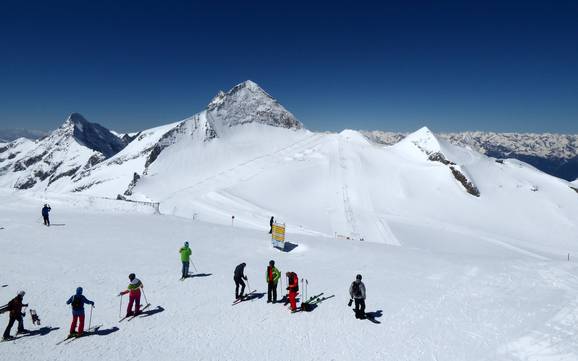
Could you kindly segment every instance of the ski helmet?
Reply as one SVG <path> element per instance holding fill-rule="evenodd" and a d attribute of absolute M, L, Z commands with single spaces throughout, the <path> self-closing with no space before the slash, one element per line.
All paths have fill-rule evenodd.
<path fill-rule="evenodd" d="M 361 274 L 357 274 L 356 277 L 357 280 L 361 280 L 362 278 Z"/>
<path fill-rule="evenodd" d="M 81 295 L 83 291 L 83 288 L 81 287 L 77 287 L 76 292 L 77 295 Z"/>
<path fill-rule="evenodd" d="M 269 263 L 270 266 L 274 266 L 275 263 L 274 260 L 270 260 Z"/>
<path fill-rule="evenodd" d="M 128 277 L 130 278 L 128 279 L 132 281 L 136 277 L 134 273 L 130 273 Z"/>
<path fill-rule="evenodd" d="M 189 242 L 187 241 L 185 241 L 184 244 L 187 248 L 189 246 Z"/>
<path fill-rule="evenodd" d="M 25 291 L 21 290 L 18 292 L 18 296 L 23 297 L 24 297 L 25 293 Z"/>

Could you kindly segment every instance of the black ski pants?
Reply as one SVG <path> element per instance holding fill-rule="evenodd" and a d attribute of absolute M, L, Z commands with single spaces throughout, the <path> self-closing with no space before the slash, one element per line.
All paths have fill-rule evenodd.
<path fill-rule="evenodd" d="M 244 296 L 245 284 L 242 278 L 234 278 L 235 284 L 235 298 L 238 298 Z M 239 294 L 239 286 L 241 286 L 241 290 Z"/>
<path fill-rule="evenodd" d="M 50 226 L 50 222 L 49 217 L 48 215 L 44 216 L 43 215 L 44 225 L 49 226 Z"/>
<path fill-rule="evenodd" d="M 8 338 L 10 336 L 10 332 L 12 327 L 17 320 L 18 324 L 18 332 L 20 332 L 24 330 L 23 323 L 23 319 L 21 314 L 19 312 L 19 314 L 15 316 L 11 315 L 9 317 L 9 321 L 8 325 L 5 330 L 3 336 L 4 338 Z"/>
<path fill-rule="evenodd" d="M 355 299 L 355 312 L 356 318 L 360 319 L 364 319 L 365 317 L 365 299 Z"/>
<path fill-rule="evenodd" d="M 268 302 L 272 302 L 275 303 L 277 300 L 277 283 L 273 282 L 269 282 L 268 285 Z"/>

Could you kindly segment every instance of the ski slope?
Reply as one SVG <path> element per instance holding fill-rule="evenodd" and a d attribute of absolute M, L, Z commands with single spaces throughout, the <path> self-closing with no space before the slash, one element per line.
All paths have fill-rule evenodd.
<path fill-rule="evenodd" d="M 392 231 L 404 239 L 400 246 L 309 235 L 289 229 L 288 240 L 298 246 L 287 254 L 271 248 L 267 232 L 240 226 L 222 225 L 167 215 L 156 215 L 146 206 L 85 196 L 0 191 L 0 244 L 0 283 L 8 286 L 0 289 L 1 301 L 8 301 L 20 289 L 27 290 L 25 301 L 41 315 L 43 334 L 0 344 L 1 360 L 73 360 L 81 355 L 84 360 L 160 360 L 168 354 L 176 360 L 578 360 L 578 265 L 574 259 L 550 258 L 492 240 L 486 235 L 416 218 L 397 217 Z M 234 290 L 232 271 L 239 262 L 246 262 L 250 286 L 265 293 L 264 272 L 269 259 L 275 259 L 282 273 L 291 270 L 309 280 L 308 294 L 336 295 L 321 303 L 313 312 L 292 314 L 280 304 L 267 304 L 263 298 L 231 306 Z M 96 302 L 92 324 L 103 324 L 98 334 L 74 341 L 67 345 L 55 345 L 67 335 L 71 313 L 65 302 L 78 285 L 84 287 L 86 296 Z M 119 291 L 126 287 L 129 272 L 135 272 L 143 282 L 152 313 L 147 317 L 119 323 Z M 363 274 L 367 290 L 367 311 L 377 313 L 376 322 L 356 320 L 347 305 L 347 288 L 357 272 Z M 192 260 L 202 275 L 180 282 L 179 246 L 188 239 L 193 251 Z M 51 202 L 53 227 L 47 228 L 39 224 L 40 205 L 49 198 Z M 556 254 L 556 244 L 543 240 L 544 253 Z M 27 315 L 26 328 L 39 329 L 31 325 Z"/>

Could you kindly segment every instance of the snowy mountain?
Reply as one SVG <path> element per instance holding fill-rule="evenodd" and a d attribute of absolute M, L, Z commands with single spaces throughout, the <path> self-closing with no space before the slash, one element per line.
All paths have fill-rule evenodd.
<path fill-rule="evenodd" d="M 405 243 L 404 237 L 392 231 L 392 224 L 409 217 L 437 223 L 474 229 L 532 247 L 542 237 L 566 234 L 574 225 L 565 221 L 576 210 L 575 197 L 569 183 L 547 175 L 519 161 L 495 159 L 482 154 L 469 146 L 456 145 L 450 136 L 437 136 L 425 127 L 409 135 L 387 135 L 394 146 L 384 147 L 371 143 L 359 132 L 347 130 L 338 134 L 310 132 L 289 112 L 255 83 L 247 81 L 215 96 L 205 110 L 179 122 L 133 134 L 128 145 L 116 135 L 74 113 L 62 127 L 41 141 L 13 143 L 4 146 L 0 184 L 9 187 L 78 193 L 94 196 L 160 203 L 160 212 L 185 217 L 199 216 L 210 222 L 227 224 L 233 215 L 238 223 L 250 228 L 260 228 L 262 220 L 274 215 L 302 233 L 349 238 L 396 245 Z M 517 224 L 503 225 L 503 219 L 517 218 Z M 479 223 L 479 219 L 490 219 L 489 227 Z M 558 242 L 568 242 L 564 237 L 559 237 Z"/>
<path fill-rule="evenodd" d="M 36 141 L 29 141 L 22 138 L 0 148 L 0 185 L 22 189 L 39 189 L 66 190 L 71 178 L 81 171 L 86 170 L 123 149 L 125 145 L 123 141 L 98 124 L 90 123 L 78 113 L 72 113 L 61 127 L 51 133 L 46 137 Z"/>
<path fill-rule="evenodd" d="M 473 132 L 463 132 L 461 133 L 443 133 L 437 134 L 440 138 L 445 139 L 456 145 L 469 147 L 488 156 L 499 158 L 512 158 L 524 161 L 549 174 L 568 180 L 578 178 L 578 135 L 515 133 Z M 376 131 L 364 131 L 363 134 L 373 141 L 380 144 L 391 145 L 396 143 L 408 134 L 403 133 Z"/>

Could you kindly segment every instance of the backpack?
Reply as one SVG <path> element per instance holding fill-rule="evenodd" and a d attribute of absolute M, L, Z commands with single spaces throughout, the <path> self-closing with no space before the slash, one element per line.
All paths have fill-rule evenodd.
<path fill-rule="evenodd" d="M 353 282 L 352 287 L 352 292 L 354 296 L 355 297 L 361 297 L 362 295 L 359 283 L 355 282 Z"/>
<path fill-rule="evenodd" d="M 79 310 L 83 308 L 83 303 L 82 296 L 76 295 L 73 298 L 71 305 L 74 310 Z"/>

